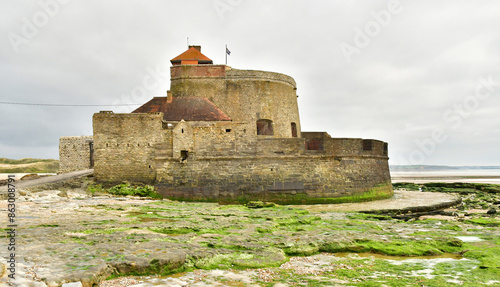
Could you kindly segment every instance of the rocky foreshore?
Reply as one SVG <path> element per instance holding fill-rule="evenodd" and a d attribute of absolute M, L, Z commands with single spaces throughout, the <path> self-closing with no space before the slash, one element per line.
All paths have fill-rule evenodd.
<path fill-rule="evenodd" d="M 16 280 L 8 280 L 9 270 L 5 264 L 10 256 L 5 247 L 1 251 L 3 271 L 0 283 L 16 286 L 90 286 L 107 283 L 103 280 L 118 275 L 150 276 L 131 280 L 125 286 L 149 286 L 162 284 L 166 286 L 215 286 L 232 276 L 250 286 L 259 286 L 264 282 L 289 285 L 281 272 L 287 265 L 297 269 L 308 265 L 293 256 L 308 256 L 323 253 L 322 257 L 310 257 L 324 269 L 321 273 L 330 274 L 353 268 L 352 262 L 336 261 L 328 254 L 342 252 L 368 252 L 407 256 L 434 255 L 463 252 L 469 247 L 455 237 L 460 236 L 476 236 L 485 230 L 473 222 L 465 222 L 459 215 L 441 216 L 443 221 L 430 222 L 426 220 L 421 224 L 410 223 L 385 216 L 309 208 L 309 211 L 298 207 L 280 206 L 256 209 L 233 205 L 220 205 L 213 203 L 187 203 L 131 197 L 118 197 L 105 194 L 91 194 L 80 188 L 70 188 L 65 190 L 19 190 L 16 214 Z M 356 282 L 341 276 L 321 276 L 317 277 L 333 285 Z M 273 280 L 265 281 L 261 275 L 267 272 L 275 273 Z M 0 204 L 0 212 L 7 213 L 7 203 L 4 199 Z M 393 201 L 400 201 L 403 193 L 410 200 L 408 192 L 397 193 Z M 498 226 L 486 232 L 499 237 Z M 160 277 L 185 271 L 191 271 L 176 277 Z M 1 239 L 7 243 L 8 238 L 5 227 Z M 7 226 L 7 215 L 1 217 L 2 226 Z M 422 193 L 416 192 L 414 198 L 421 197 Z M 357 210 L 352 203 L 350 211 Z M 450 223 L 450 229 L 441 229 Z M 448 199 L 454 199 L 456 195 L 449 195 Z M 389 206 L 387 200 L 382 206 Z"/>

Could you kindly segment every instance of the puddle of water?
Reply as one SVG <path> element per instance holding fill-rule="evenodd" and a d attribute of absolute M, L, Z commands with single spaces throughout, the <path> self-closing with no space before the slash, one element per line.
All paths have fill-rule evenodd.
<path fill-rule="evenodd" d="M 437 258 L 433 259 L 418 259 L 396 260 L 386 260 L 391 264 L 400 266 L 405 264 L 414 265 L 418 264 L 424 267 L 426 269 L 416 270 L 411 270 L 409 276 L 420 276 L 424 277 L 428 279 L 432 279 L 439 275 L 432 274 L 435 269 L 436 265 L 443 263 L 456 263 L 460 261 L 470 261 L 469 259 L 463 258 L 459 259 L 449 258 Z M 455 276 L 459 274 L 451 270 L 450 269 L 450 273 L 446 276 Z"/>
<path fill-rule="evenodd" d="M 179 278 L 183 277 L 189 273 L 186 272 L 180 272 L 182 273 L 178 273 L 166 276 L 166 278 Z"/>
<path fill-rule="evenodd" d="M 349 253 L 335 253 L 335 257 L 345 258 L 354 255 L 354 254 L 362 258 L 368 258 L 372 257 L 376 259 L 388 260 L 397 261 L 420 260 L 445 259 L 459 260 L 463 258 L 461 255 L 449 253 L 439 254 L 441 255 L 423 256 L 411 256 L 413 257 L 405 256 L 392 256 L 380 254 L 368 253 Z"/>
<path fill-rule="evenodd" d="M 448 262 L 454 262 L 462 260 L 467 260 L 469 259 L 461 258 L 453 258 L 447 257 L 449 258 L 443 257 L 445 258 L 432 258 L 428 259 L 414 258 L 403 260 L 388 260 L 391 264 L 396 265 L 401 265 L 409 263 L 412 264 L 422 263 L 426 265 L 427 267 L 431 268 L 435 266 L 436 264 Z"/>
<path fill-rule="evenodd" d="M 456 236 L 456 238 L 464 242 L 479 242 L 484 240 L 476 236 Z"/>

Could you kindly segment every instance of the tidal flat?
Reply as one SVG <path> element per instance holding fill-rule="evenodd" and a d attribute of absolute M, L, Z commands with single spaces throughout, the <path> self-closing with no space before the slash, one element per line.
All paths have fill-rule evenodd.
<path fill-rule="evenodd" d="M 292 286 L 500 286 L 500 219 L 497 214 L 488 214 L 489 210 L 498 209 L 500 201 L 499 185 L 429 185 L 400 184 L 395 187 L 407 191 L 416 190 L 459 194 L 463 203 L 434 215 L 419 215 L 397 219 L 398 214 L 370 214 L 357 211 L 346 212 L 305 210 L 299 206 L 254 205 L 250 207 L 239 205 L 221 205 L 214 203 L 189 203 L 131 196 L 119 196 L 93 191 L 77 182 L 66 186 L 52 186 L 20 191 L 18 215 L 18 283 L 38 282 L 40 286 L 58 286 L 71 282 L 81 282 L 83 286 L 134 286 Z M 4 267 L 2 282 L 5 283 L 7 273 Z M 0 239 L 7 240 L 5 228 Z M 5 263 L 6 250 L 0 252 Z M 6 226 L 6 218 L 1 218 L 2 226 Z M 5 199 L 0 208 L 5 209 Z"/>

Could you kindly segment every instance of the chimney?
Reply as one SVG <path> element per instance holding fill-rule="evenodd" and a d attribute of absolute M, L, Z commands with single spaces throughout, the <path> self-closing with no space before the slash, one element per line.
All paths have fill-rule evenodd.
<path fill-rule="evenodd" d="M 199 45 L 190 45 L 189 48 L 194 48 L 200 52 L 201 54 L 201 46 Z"/>
<path fill-rule="evenodd" d="M 172 93 L 169 89 L 167 92 L 167 103 L 173 102 L 172 101 Z"/>

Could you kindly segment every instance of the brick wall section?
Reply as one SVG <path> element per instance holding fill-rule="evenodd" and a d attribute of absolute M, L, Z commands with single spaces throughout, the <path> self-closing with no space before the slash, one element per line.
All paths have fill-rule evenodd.
<path fill-rule="evenodd" d="M 60 163 L 59 172 L 64 173 L 74 171 L 87 169 L 91 168 L 90 155 L 90 148 L 89 143 L 94 138 L 91 136 L 74 136 L 72 137 L 61 137 L 59 141 L 59 159 Z"/>
<path fill-rule="evenodd" d="M 162 128 L 163 113 L 139 114 L 115 114 L 108 112 L 94 113 L 93 120 L 95 161 L 94 174 L 99 181 L 114 182 L 120 182 L 125 181 L 153 183 L 156 178 L 156 171 L 157 163 L 156 158 L 158 150 L 162 152 L 158 156 L 167 157 L 170 139 L 169 136 L 172 130 L 166 130 Z"/>
<path fill-rule="evenodd" d="M 204 78 L 208 77 L 212 78 L 217 77 L 224 77 L 226 74 L 226 70 L 228 67 L 224 65 L 180 65 L 176 66 L 171 66 L 171 79 L 186 78 Z"/>

